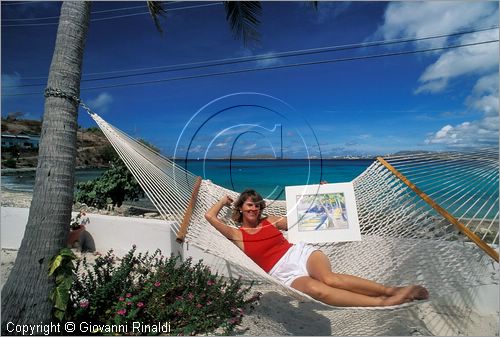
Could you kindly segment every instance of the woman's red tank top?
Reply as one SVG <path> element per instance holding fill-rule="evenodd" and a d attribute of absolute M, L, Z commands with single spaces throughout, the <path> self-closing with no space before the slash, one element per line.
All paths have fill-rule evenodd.
<path fill-rule="evenodd" d="M 293 244 L 289 243 L 283 235 L 275 226 L 265 219 L 261 221 L 261 229 L 254 234 L 249 234 L 246 230 L 241 227 L 240 228 L 243 238 L 243 251 L 248 256 L 258 265 L 268 273 Z"/>

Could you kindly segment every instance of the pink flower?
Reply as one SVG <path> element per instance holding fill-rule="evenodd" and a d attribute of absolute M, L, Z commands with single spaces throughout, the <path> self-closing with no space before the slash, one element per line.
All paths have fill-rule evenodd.
<path fill-rule="evenodd" d="M 119 301 L 122 302 L 126 299 L 123 297 L 119 297 Z"/>
<path fill-rule="evenodd" d="M 81 308 L 87 308 L 89 304 L 89 301 L 81 301 L 79 305 L 80 305 Z"/>
<path fill-rule="evenodd" d="M 128 298 L 129 298 L 133 295 L 131 293 L 127 293 L 126 296 Z"/>
<path fill-rule="evenodd" d="M 117 311 L 117 314 L 121 315 L 125 315 L 127 312 L 127 310 L 125 309 L 121 309 Z"/>
<path fill-rule="evenodd" d="M 184 298 L 181 296 L 176 296 L 175 299 L 177 300 L 181 300 Z"/>
<path fill-rule="evenodd" d="M 212 301 L 209 301 L 205 304 L 208 305 L 212 304 Z"/>
<path fill-rule="evenodd" d="M 196 306 L 197 308 L 201 308 L 204 306 L 201 304 L 197 304 Z"/>
<path fill-rule="evenodd" d="M 144 303 L 142 302 L 138 302 L 137 305 L 137 307 L 141 308 L 144 307 Z"/>
<path fill-rule="evenodd" d="M 194 296 L 191 292 L 189 294 L 188 292 L 188 297 L 191 301 L 194 297 Z"/>
<path fill-rule="evenodd" d="M 240 320 L 238 317 L 233 317 L 235 318 L 231 318 L 229 321 L 230 324 L 238 324 Z"/>
<path fill-rule="evenodd" d="M 127 300 L 126 305 L 130 305 L 129 306 L 133 304 L 133 302 L 129 301 L 128 302 Z"/>
<path fill-rule="evenodd" d="M 158 281 L 156 281 L 154 284 L 155 287 L 158 287 L 162 284 Z"/>
<path fill-rule="evenodd" d="M 215 284 L 216 283 L 212 280 L 208 280 L 207 283 L 208 286 L 211 286 Z"/>

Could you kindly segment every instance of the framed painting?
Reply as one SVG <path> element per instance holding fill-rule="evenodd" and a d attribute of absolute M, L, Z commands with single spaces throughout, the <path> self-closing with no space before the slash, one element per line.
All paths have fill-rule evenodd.
<path fill-rule="evenodd" d="M 350 241 L 360 241 L 361 237 L 354 191 L 352 183 L 336 183 L 332 184 L 291 186 L 285 186 L 288 223 L 288 240 L 294 244 L 301 241 L 311 243 Z"/>

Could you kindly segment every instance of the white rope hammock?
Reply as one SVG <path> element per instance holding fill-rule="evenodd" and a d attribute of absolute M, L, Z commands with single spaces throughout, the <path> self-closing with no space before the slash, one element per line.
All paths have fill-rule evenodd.
<path fill-rule="evenodd" d="M 353 181 L 363 241 L 322 244 L 315 244 L 328 255 L 335 272 L 352 274 L 386 284 L 394 285 L 416 283 L 426 286 L 432 295 L 455 291 L 481 284 L 497 282 L 499 276 L 491 272 L 492 264 L 497 267 L 499 235 L 498 148 L 466 153 L 423 153 L 380 158 Z M 183 240 L 183 232 L 187 231 L 186 241 L 230 263 L 232 269 L 246 278 L 280 284 L 269 276 L 240 250 L 204 220 L 204 213 L 225 194 L 237 197 L 238 193 L 201 179 L 110 125 L 96 114 L 91 115 L 164 219 L 174 221 L 173 229 Z M 285 201 L 267 201 L 266 213 L 276 215 L 286 215 Z M 298 292 L 283 285 L 283 292 L 297 296 Z M 230 224 L 229 212 L 225 217 Z"/>

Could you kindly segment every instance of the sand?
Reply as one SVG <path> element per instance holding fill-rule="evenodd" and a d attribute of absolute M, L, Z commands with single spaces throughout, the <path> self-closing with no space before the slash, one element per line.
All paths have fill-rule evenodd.
<path fill-rule="evenodd" d="M 267 284 L 256 284 L 252 289 L 263 293 L 261 300 L 254 310 L 246 314 L 236 332 L 237 335 L 339 335 L 375 335 L 398 336 L 431 335 L 454 336 L 462 335 L 467 336 L 488 336 L 499 335 L 499 319 L 498 312 L 482 313 L 463 305 L 450 305 L 439 299 L 417 303 L 396 311 L 386 310 L 379 310 L 375 312 L 368 310 L 331 308 L 312 301 L 300 301 L 285 294 L 277 287 Z M 1 249 L 1 286 L 3 286 L 14 264 L 17 254 L 16 250 Z M 336 318 L 331 321 L 328 317 L 332 312 Z M 90 260 L 94 257 L 94 253 L 88 253 L 87 256 Z"/>
<path fill-rule="evenodd" d="M 492 310 L 479 310 L 477 305 L 469 305 L 462 303 L 450 303 L 446 297 L 440 298 L 434 298 L 430 301 L 418 302 L 397 311 L 385 310 L 377 310 L 341 309 L 328 307 L 312 301 L 300 301 L 282 293 L 281 288 L 268 284 L 256 284 L 252 289 L 263 293 L 260 302 L 253 311 L 246 314 L 236 333 L 240 335 L 375 335 L 398 336 L 429 335 L 456 336 L 460 335 L 479 336 L 488 336 L 499 335 L 499 317 L 498 306 Z M 2 206 L 17 207 L 29 207 L 31 200 L 31 193 L 14 192 L 2 189 Z M 1 286 L 3 286 L 14 264 L 17 254 L 16 250 L 1 249 Z M 491 292 L 491 296 L 498 297 L 498 284 L 495 288 L 488 288 L 484 291 Z M 92 258 L 93 253 L 89 253 L 87 257 Z M 328 318 L 333 315 L 333 319 Z"/>

